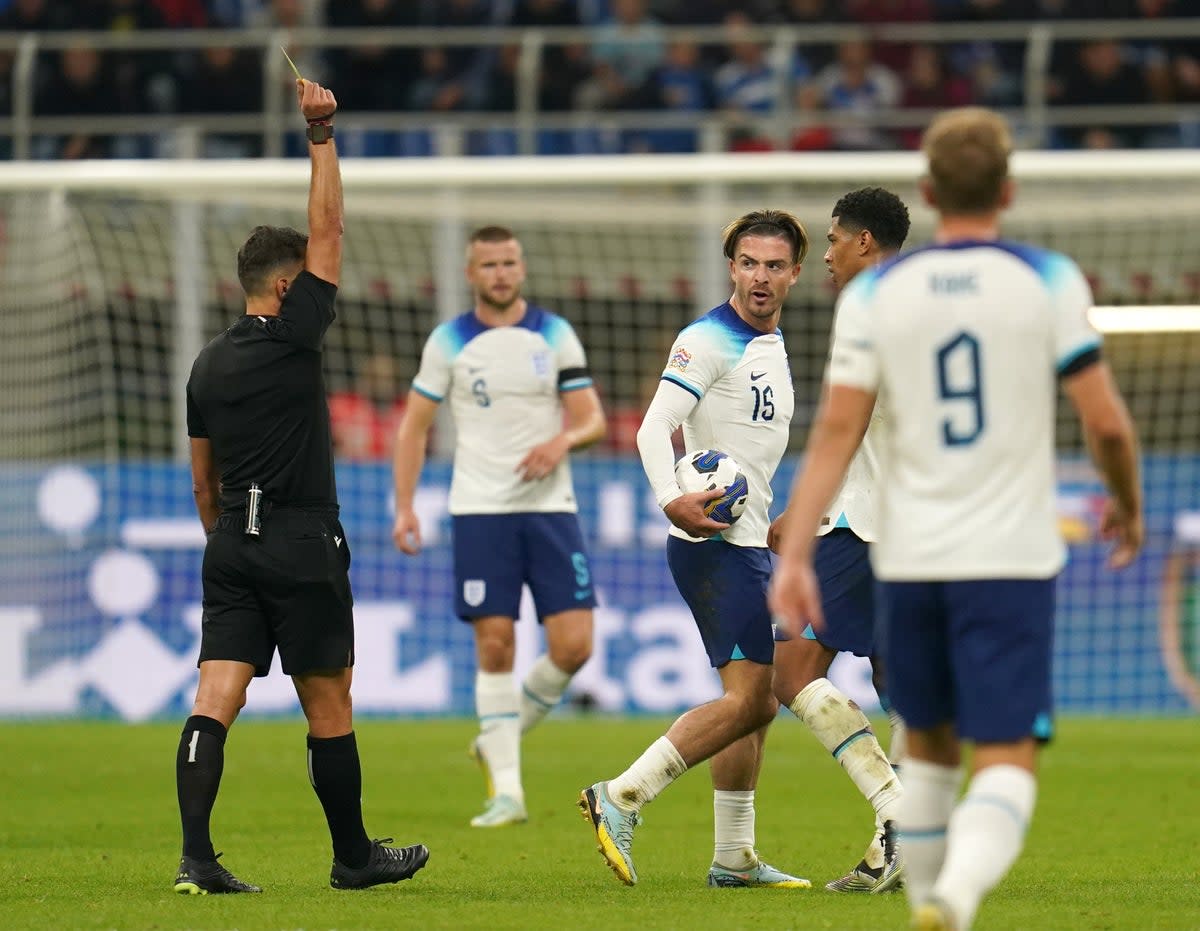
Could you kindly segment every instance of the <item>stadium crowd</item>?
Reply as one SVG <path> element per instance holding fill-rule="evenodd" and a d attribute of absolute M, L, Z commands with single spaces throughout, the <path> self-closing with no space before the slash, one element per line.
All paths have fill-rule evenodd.
<path fill-rule="evenodd" d="M 910 127 L 882 126 L 871 115 L 906 109 L 924 111 L 969 103 L 1012 108 L 1023 104 L 1025 42 L 872 42 L 869 28 L 884 23 L 996 22 L 1093 19 L 1166 20 L 1196 15 L 1192 0 L 278 0 L 0 0 L 0 30 L 11 32 L 70 30 L 125 31 L 170 28 L 427 27 L 437 28 L 572 27 L 592 30 L 591 42 L 545 45 L 537 107 L 545 114 L 662 113 L 723 116 L 736 125 L 729 142 L 733 149 L 859 150 L 915 147 L 923 117 Z M 85 43 L 39 54 L 35 75 L 34 116 L 133 114 L 252 114 L 263 110 L 262 57 L 258 49 L 217 46 L 194 52 L 104 52 Z M 347 112 L 506 114 L 517 109 L 519 45 L 475 46 L 292 48 L 304 73 L 335 86 Z M 1054 45 L 1046 94 L 1050 106 L 1200 104 L 1200 37 L 1157 40 L 1102 39 Z M 699 145 L 697 132 L 683 119 L 669 126 L 616 132 L 542 129 L 537 144 L 539 152 L 692 151 Z M 1198 144 L 1188 124 L 1133 126 L 1101 120 L 1057 131 L 1049 141 L 1054 146 L 1088 148 Z M 38 139 L 37 156 L 62 158 L 157 154 L 135 139 L 78 134 Z M 800 43 L 790 61 L 783 61 L 752 27 L 862 24 L 863 37 L 834 43 Z M 428 133 L 372 132 L 357 154 L 427 154 L 432 145 Z M 472 132 L 467 150 L 480 154 L 511 154 L 517 145 L 512 131 Z M 227 135 L 210 139 L 206 155 L 259 155 L 254 135 Z M 723 41 L 709 45 L 679 39 L 670 26 L 723 26 Z M 777 113 L 786 102 L 794 132 L 787 140 L 762 132 L 762 118 Z M 0 105 L 12 110 L 12 53 L 0 53 Z M 853 124 L 827 117 L 853 113 Z"/>

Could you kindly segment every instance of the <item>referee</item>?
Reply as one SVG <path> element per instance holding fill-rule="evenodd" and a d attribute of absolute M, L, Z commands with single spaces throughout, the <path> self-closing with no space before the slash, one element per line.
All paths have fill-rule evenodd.
<path fill-rule="evenodd" d="M 257 226 L 238 253 L 238 276 L 246 297 L 246 315 L 210 343 L 196 359 L 187 388 L 187 415 L 195 501 L 208 538 L 203 563 L 203 620 L 197 695 L 181 737 L 175 763 L 184 850 L 173 888 L 183 894 L 261 892 L 219 864 L 210 837 L 210 816 L 222 776 L 224 743 L 253 677 L 267 675 L 276 649 L 284 672 L 291 676 L 308 724 L 308 772 L 327 819 L 334 850 L 330 886 L 353 890 L 409 878 L 425 865 L 430 853 L 424 845 L 396 848 L 368 838 L 362 823 L 360 761 L 352 727 L 351 686 L 354 645 L 349 548 L 338 517 L 329 417 L 322 371 L 322 339 L 335 316 L 334 305 L 342 260 L 343 194 L 332 123 L 337 104 L 331 91 L 301 78 L 297 84 L 300 109 L 307 120 L 311 174 L 308 208 L 309 236 L 289 228 Z"/>

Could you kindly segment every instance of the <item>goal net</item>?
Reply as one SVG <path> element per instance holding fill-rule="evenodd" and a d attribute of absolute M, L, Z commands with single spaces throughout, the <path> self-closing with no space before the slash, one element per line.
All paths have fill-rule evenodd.
<path fill-rule="evenodd" d="M 730 293 L 719 231 L 739 213 L 767 206 L 789 209 L 806 223 L 813 249 L 782 317 L 797 394 L 792 451 L 777 479 L 777 511 L 816 406 L 834 302 L 821 259 L 832 205 L 846 191 L 881 183 L 905 198 L 914 220 L 909 246 L 929 240 L 933 218 L 917 195 L 918 156 L 882 154 L 465 160 L 377 160 L 344 162 L 347 207 L 345 269 L 324 359 L 339 451 L 338 488 L 351 545 L 359 644 L 355 707 L 381 713 L 470 713 L 474 662 L 469 629 L 454 618 L 446 501 L 453 427 L 441 422 L 417 498 L 427 546 L 418 558 L 403 557 L 391 548 L 390 439 L 425 337 L 438 320 L 468 309 L 462 250 L 472 228 L 497 222 L 518 231 L 529 264 L 525 295 L 570 319 L 583 342 L 611 423 L 609 439 L 575 459 L 575 480 L 600 598 L 595 656 L 574 683 L 574 702 L 619 711 L 670 712 L 713 697 L 716 681 L 664 564 L 664 525 L 642 476 L 632 439 L 677 330 Z M 0 179 L 0 258 L 6 303 L 0 327 L 0 715 L 95 714 L 137 719 L 183 712 L 194 690 L 203 538 L 191 499 L 182 391 L 195 352 L 244 310 L 234 268 L 237 248 L 258 222 L 305 226 L 307 162 L 162 162 L 11 166 Z M 1055 684 L 1060 710 L 1072 712 L 1177 713 L 1200 701 L 1200 163 L 1186 154 L 1146 153 L 1019 153 L 1014 165 L 1021 188 L 1005 234 L 1065 251 L 1080 261 L 1095 288 L 1108 355 L 1137 420 L 1145 452 L 1149 542 L 1137 566 L 1120 575 L 1107 572 L 1096 528 L 1102 492 L 1066 406 L 1059 416 L 1059 506 L 1072 557 L 1059 588 Z M 292 712 L 295 696 L 277 671 L 252 690 L 251 712 Z M 867 707 L 875 700 L 862 664 L 838 661 L 838 683 Z M 518 668 L 536 655 L 537 624 L 519 628 Z"/>

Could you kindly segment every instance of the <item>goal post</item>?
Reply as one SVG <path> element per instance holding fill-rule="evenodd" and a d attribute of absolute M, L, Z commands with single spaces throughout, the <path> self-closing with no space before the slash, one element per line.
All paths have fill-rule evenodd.
<path fill-rule="evenodd" d="M 343 160 L 347 240 L 336 322 L 326 338 L 326 376 L 334 407 L 346 420 L 337 482 L 352 546 L 361 636 L 375 646 L 356 680 L 356 704 L 383 712 L 470 712 L 470 634 L 452 618 L 445 504 L 449 428 L 443 424 L 419 496 L 430 546 L 418 560 L 403 559 L 391 549 L 387 436 L 432 325 L 469 307 L 462 252 L 471 229 L 498 222 L 518 232 L 529 263 L 526 296 L 567 316 L 583 341 L 612 426 L 604 446 L 577 457 L 577 490 L 603 605 L 596 658 L 576 684 L 605 709 L 670 712 L 708 698 L 714 685 L 661 558 L 663 525 L 642 479 L 632 437 L 675 333 L 693 316 L 729 297 L 720 234 L 727 221 L 752 208 L 788 208 L 806 225 L 813 248 L 782 317 L 797 394 L 792 451 L 777 485 L 782 493 L 814 412 L 834 301 L 821 259 L 832 205 L 847 190 L 882 184 L 904 197 L 914 220 L 908 246 L 929 241 L 934 219 L 917 194 L 922 158 L 914 152 L 489 159 Z M 236 250 L 256 223 L 304 227 L 309 168 L 305 160 L 159 162 L 10 163 L 0 175 L 0 261 L 7 305 L 0 317 L 0 464 L 6 508 L 0 514 L 0 656 L 0 714 L 97 712 L 139 718 L 178 711 L 194 675 L 202 536 L 191 505 L 182 391 L 194 354 L 243 310 L 235 265 Z M 1179 684 L 1200 678 L 1200 246 L 1200 164 L 1189 152 L 1155 152 L 1018 152 L 1012 161 L 1019 195 L 1004 221 L 1005 235 L 1065 251 L 1089 274 L 1099 305 L 1094 318 L 1144 439 L 1150 539 L 1144 559 L 1123 577 L 1105 573 L 1096 530 L 1100 490 L 1067 407 L 1059 413 L 1060 508 L 1073 559 L 1063 578 L 1056 686 L 1064 708 L 1081 711 L 1180 712 L 1200 689 Z M 131 658 L 160 670 L 154 684 L 129 693 Z M 259 710 L 292 709 L 290 691 L 270 686 Z M 870 701 L 869 681 L 848 665 L 846 687 Z"/>

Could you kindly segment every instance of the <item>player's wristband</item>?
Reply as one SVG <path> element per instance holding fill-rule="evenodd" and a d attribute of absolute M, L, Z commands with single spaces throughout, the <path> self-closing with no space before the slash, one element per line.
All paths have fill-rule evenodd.
<path fill-rule="evenodd" d="M 308 120 L 308 124 L 306 130 L 306 136 L 310 143 L 319 145 L 324 144 L 334 137 L 334 128 L 330 117 Z"/>

